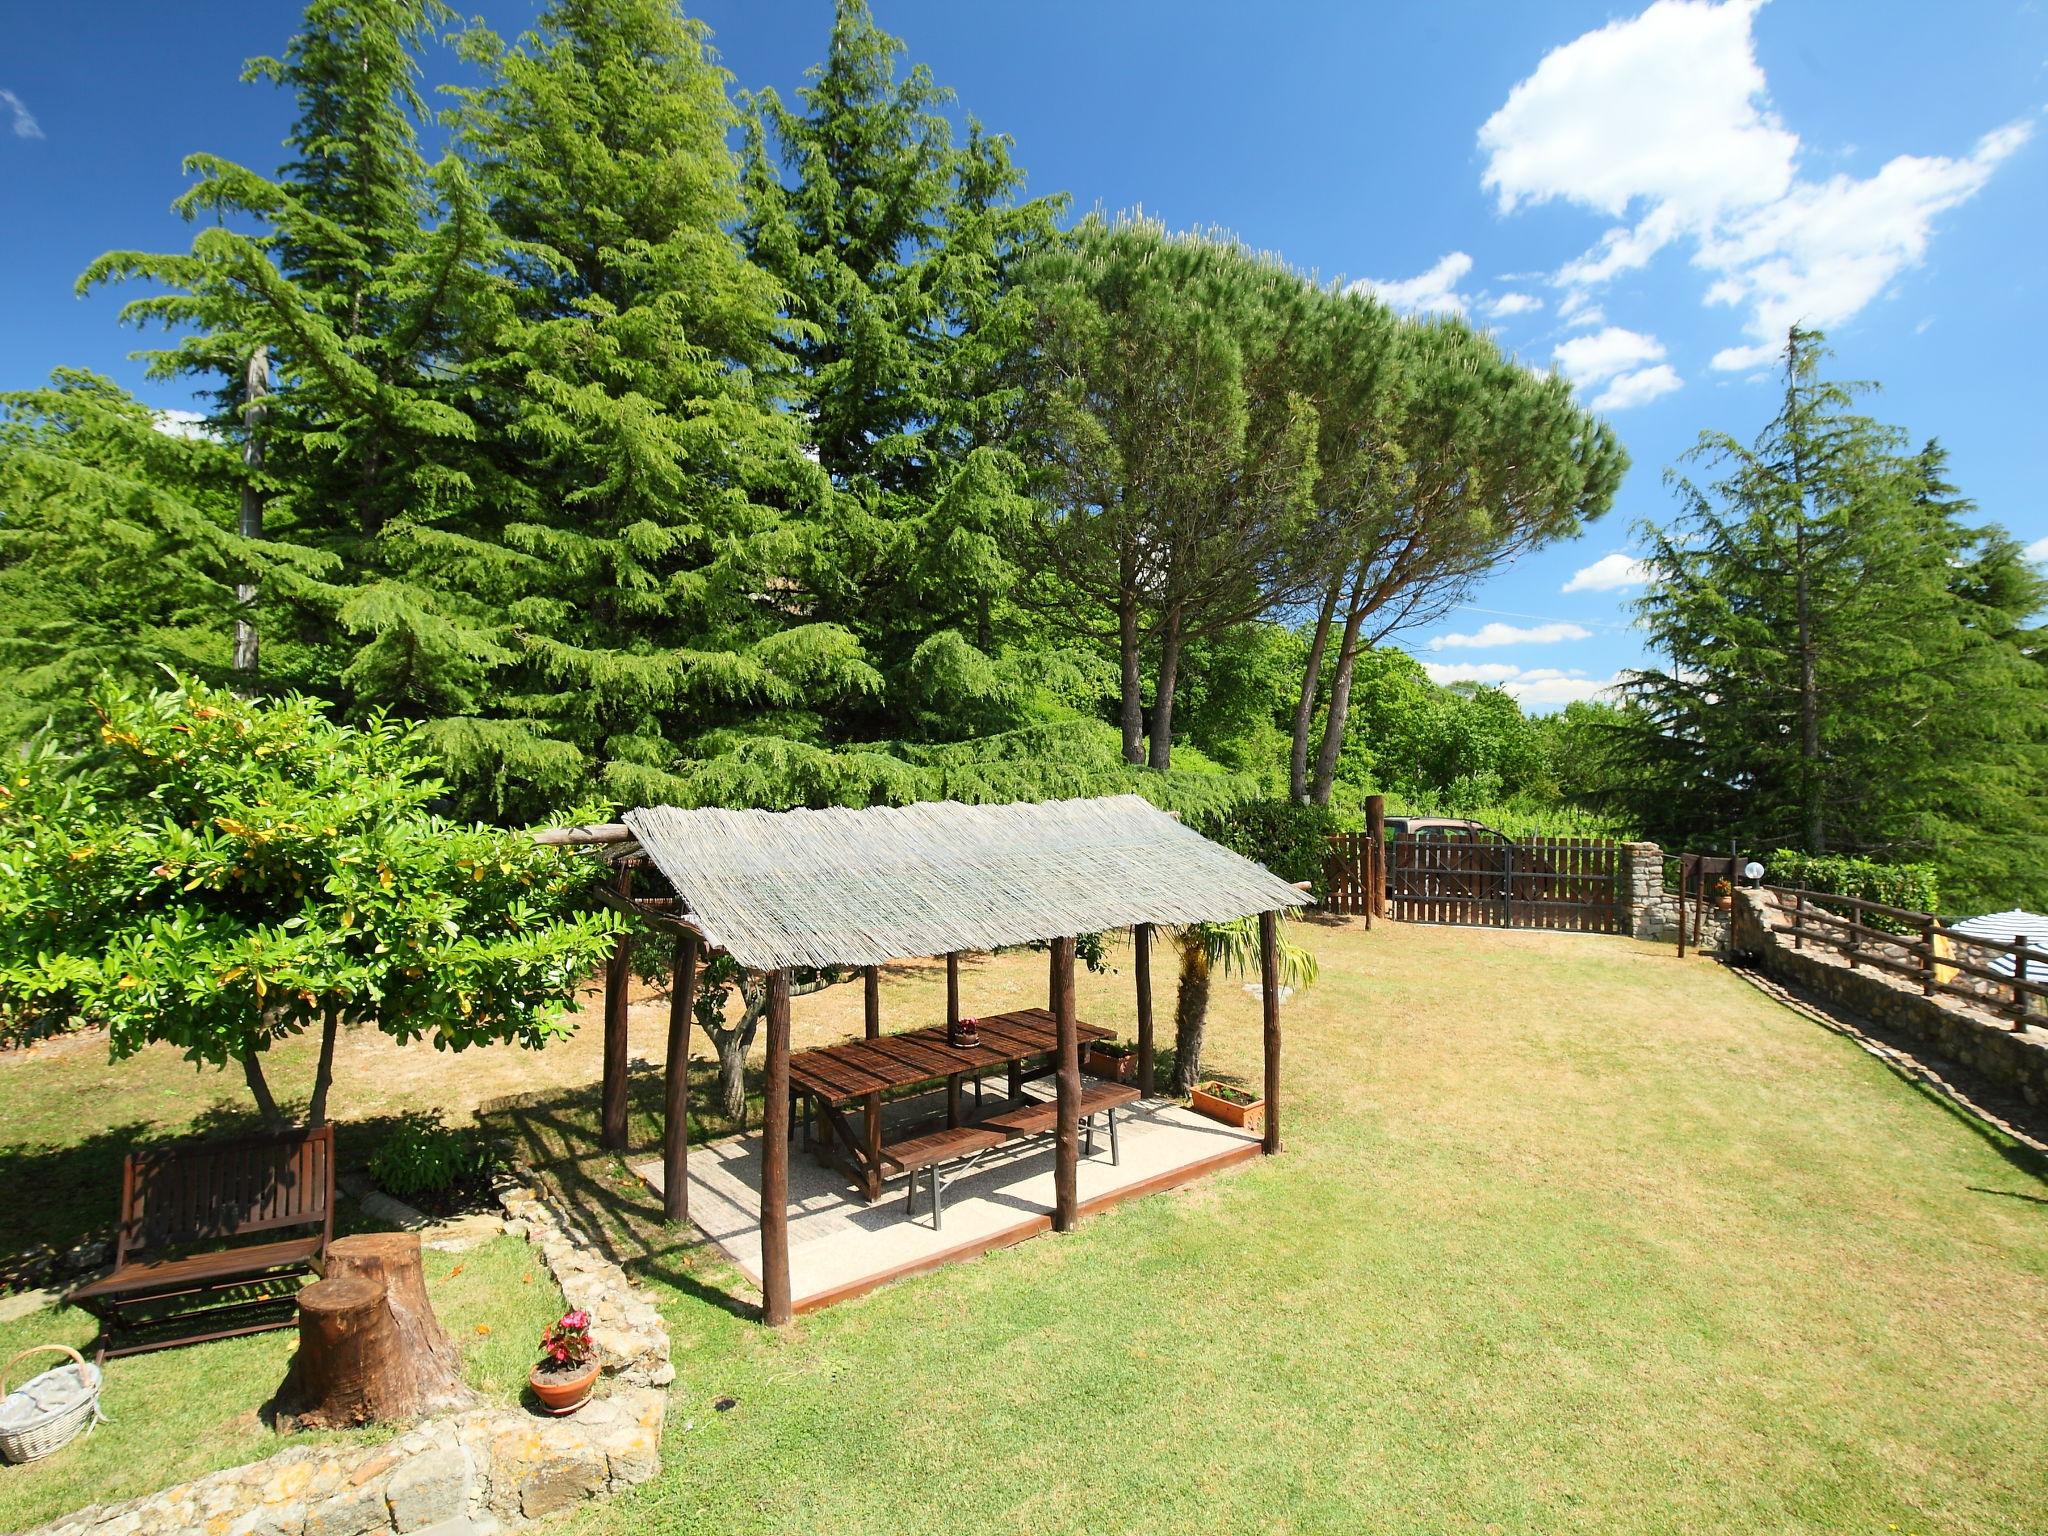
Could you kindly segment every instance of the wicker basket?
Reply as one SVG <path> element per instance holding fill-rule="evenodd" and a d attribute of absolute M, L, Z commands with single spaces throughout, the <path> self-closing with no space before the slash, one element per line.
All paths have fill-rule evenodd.
<path fill-rule="evenodd" d="M 43 1457 L 64 1446 L 84 1428 L 103 1419 L 98 1406 L 103 1377 L 99 1366 L 86 1362 L 77 1351 L 66 1346 L 50 1345 L 21 1350 L 0 1372 L 0 1457 L 11 1463 L 24 1463 Z M 53 1351 L 70 1356 L 72 1364 L 50 1368 L 10 1391 L 6 1382 L 17 1364 L 30 1355 Z M 64 1400 L 46 1411 L 41 1408 L 39 1398 L 54 1391 Z"/>

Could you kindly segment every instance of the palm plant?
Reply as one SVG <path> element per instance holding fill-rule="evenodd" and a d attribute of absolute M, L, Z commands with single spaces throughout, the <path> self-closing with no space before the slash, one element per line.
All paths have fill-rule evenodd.
<path fill-rule="evenodd" d="M 1181 966 L 1175 1014 L 1176 1050 L 1170 1093 L 1185 1097 L 1201 1079 L 1201 1062 L 1213 974 L 1257 974 L 1260 961 L 1259 920 L 1254 915 L 1226 922 L 1187 925 L 1172 931 Z M 1278 984 L 1285 986 L 1312 985 L 1320 970 L 1315 954 L 1291 941 L 1283 928 L 1278 941 Z"/>

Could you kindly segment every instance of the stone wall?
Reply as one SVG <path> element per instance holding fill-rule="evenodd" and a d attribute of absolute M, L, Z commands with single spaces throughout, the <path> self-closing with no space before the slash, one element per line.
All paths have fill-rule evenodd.
<path fill-rule="evenodd" d="M 1736 893 L 1733 951 L 1775 978 L 1810 991 L 1875 1024 L 1897 1030 L 1927 1044 L 1941 1056 L 1961 1064 L 2020 1095 L 2030 1106 L 2048 1106 L 2048 1033 L 2037 1024 L 2019 1026 L 1962 998 L 1924 995 L 1913 981 L 1869 967 L 1851 968 L 1841 952 L 1811 943 L 1796 950 L 1787 937 L 1770 931 L 1770 923 L 1781 920 L 1777 898 L 1767 890 L 1743 890 Z"/>
<path fill-rule="evenodd" d="M 621 1271 L 525 1187 L 501 1190 L 505 1231 L 525 1236 L 553 1273 L 571 1307 L 589 1310 L 604 1376 L 596 1396 L 574 1415 L 553 1420 L 515 1407 L 488 1407 L 427 1421 L 394 1440 L 373 1446 L 337 1445 L 291 1447 L 271 1457 L 123 1502 L 91 1506 L 37 1529 L 27 1536 L 486 1536 L 647 1480 L 659 1472 L 667 1385 L 674 1375 L 666 1324 Z"/>
<path fill-rule="evenodd" d="M 1675 943 L 1678 932 L 1679 900 L 1677 893 L 1664 889 L 1664 852 L 1656 843 L 1636 842 L 1623 845 L 1623 871 L 1628 933 L 1641 940 Z M 1699 930 L 1701 947 L 1709 951 L 1725 949 L 1728 939 L 1728 915 L 1709 905 Z M 1691 943 L 1692 902 L 1687 898 L 1688 939 Z"/>

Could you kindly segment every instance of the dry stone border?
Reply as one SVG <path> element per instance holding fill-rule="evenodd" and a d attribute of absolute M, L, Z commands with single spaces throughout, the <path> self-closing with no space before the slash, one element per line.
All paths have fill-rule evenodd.
<path fill-rule="evenodd" d="M 27 1536 L 487 1536 L 648 1480 L 657 1473 L 672 1365 L 668 1333 L 658 1311 L 575 1228 L 560 1221 L 532 1189 L 521 1186 L 498 1192 L 505 1217 L 464 1217 L 421 1232 L 427 1246 L 470 1247 L 502 1232 L 528 1238 L 572 1305 L 590 1311 L 605 1377 L 598 1396 L 572 1417 L 551 1420 L 511 1407 L 477 1409 L 425 1422 L 395 1439 L 375 1446 L 303 1446 L 134 1499 L 87 1507 L 36 1529 Z"/>

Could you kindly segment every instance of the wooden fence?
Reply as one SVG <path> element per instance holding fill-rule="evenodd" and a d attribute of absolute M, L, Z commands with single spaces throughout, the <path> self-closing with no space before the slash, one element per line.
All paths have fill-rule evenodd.
<path fill-rule="evenodd" d="M 1375 895 L 1382 890 L 1386 872 L 1384 843 L 1369 832 L 1340 832 L 1332 835 L 1325 879 L 1326 892 L 1321 901 L 1323 909 L 1340 914 L 1366 916 L 1369 926 L 1376 913 Z"/>
<path fill-rule="evenodd" d="M 1771 922 L 1772 931 L 1791 937 L 1796 950 L 1812 941 L 1842 954 L 1851 968 L 1866 965 L 1914 980 L 1925 995 L 1952 994 L 2006 1014 L 2021 1025 L 2037 999 L 2048 999 L 2048 951 L 2030 946 L 2022 935 L 2010 941 L 1992 940 L 1950 928 L 1933 915 L 1856 898 L 1799 889 L 1771 887 L 1785 920 Z M 1987 960 L 1972 960 L 1965 950 L 1987 957 L 2007 956 L 2010 972 Z"/>
<path fill-rule="evenodd" d="M 1346 833 L 1333 836 L 1325 907 L 1340 913 L 1369 912 L 1375 879 L 1383 878 L 1388 914 L 1406 921 L 1603 933 L 1627 932 L 1626 871 L 1620 844 L 1589 838 L 1553 838 L 1512 842 L 1490 833 L 1393 837 L 1381 845 L 1367 833 Z"/>

